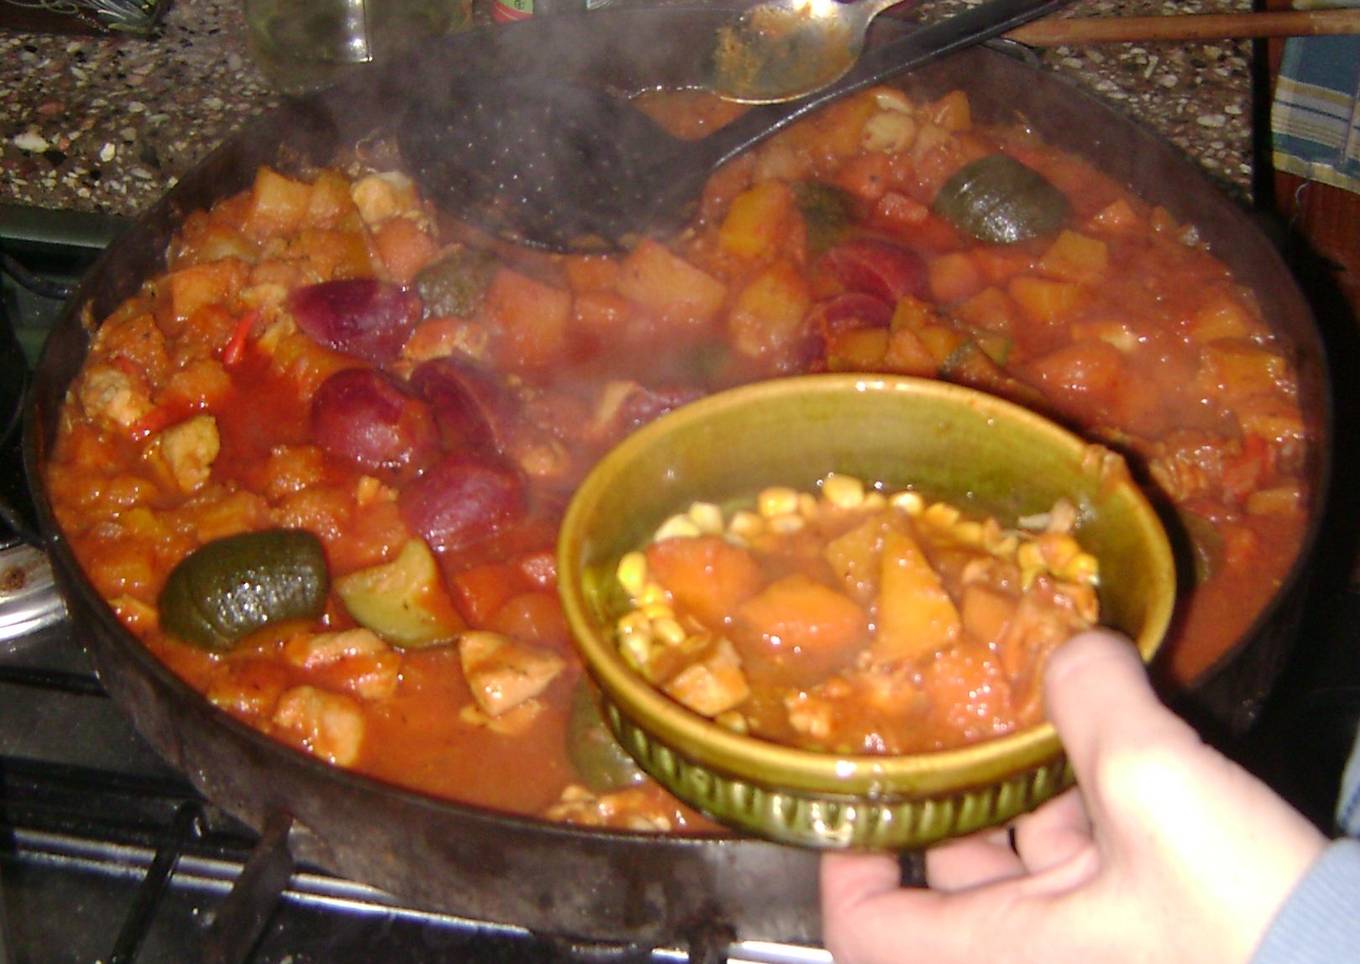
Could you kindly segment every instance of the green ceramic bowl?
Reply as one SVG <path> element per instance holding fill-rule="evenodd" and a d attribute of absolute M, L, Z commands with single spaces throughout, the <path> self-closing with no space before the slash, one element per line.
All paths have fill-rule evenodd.
<path fill-rule="evenodd" d="M 647 543 L 660 522 L 698 500 L 723 503 L 774 484 L 808 489 L 832 470 L 896 488 L 908 487 L 992 514 L 1004 523 L 1050 508 L 1062 496 L 1079 507 L 1079 541 L 1100 560 L 1102 620 L 1133 638 L 1145 660 L 1154 656 L 1169 622 L 1175 594 L 1173 557 L 1161 523 L 1117 456 L 1010 402 L 944 382 L 904 377 L 847 374 L 802 377 L 757 383 L 706 398 L 648 424 L 606 455 L 579 488 L 565 516 L 558 547 L 559 580 L 565 611 L 583 660 L 603 692 L 605 717 L 624 748 L 673 794 L 727 826 L 779 841 L 824 848 L 909 849 L 1005 822 L 1068 787 L 1073 779 L 1054 729 L 1047 723 L 969 747 L 922 754 L 841 756 L 797 749 L 733 733 L 672 701 L 627 667 L 612 641 L 610 627 L 627 604 L 613 574 L 620 556 Z"/>

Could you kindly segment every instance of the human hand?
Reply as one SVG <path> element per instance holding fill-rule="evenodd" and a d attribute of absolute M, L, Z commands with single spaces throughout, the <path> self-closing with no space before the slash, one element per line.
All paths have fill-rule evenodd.
<path fill-rule="evenodd" d="M 1246 962 L 1287 895 L 1327 843 L 1320 833 L 1257 779 L 1200 741 L 1195 731 L 1157 701 L 1135 649 L 1116 634 L 1097 630 L 1073 637 L 1051 656 L 1045 675 L 1045 702 L 1077 775 L 1078 787 L 1015 822 L 1012 834 L 1003 828 L 940 846 L 926 855 L 928 889 L 901 889 L 898 861 L 890 855 L 825 854 L 821 874 L 824 940 L 839 964 L 976 961 L 1090 962 L 1143 961 Z"/>

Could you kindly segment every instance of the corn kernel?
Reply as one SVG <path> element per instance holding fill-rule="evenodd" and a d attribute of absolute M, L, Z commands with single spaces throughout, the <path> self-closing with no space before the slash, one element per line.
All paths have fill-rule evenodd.
<path fill-rule="evenodd" d="M 670 601 L 669 594 L 660 584 L 650 580 L 644 586 L 636 601 L 637 605 L 643 609 L 655 605 L 668 605 Z"/>
<path fill-rule="evenodd" d="M 866 498 L 863 482 L 853 476 L 831 473 L 822 482 L 822 496 L 831 504 L 842 509 L 852 509 L 860 507 Z"/>
<path fill-rule="evenodd" d="M 787 513 L 770 517 L 768 521 L 770 531 L 779 534 L 792 534 L 800 531 L 806 526 L 806 518 L 796 513 Z"/>
<path fill-rule="evenodd" d="M 647 605 L 642 606 L 641 610 L 646 617 L 653 622 L 664 619 L 673 619 L 675 615 L 673 608 L 669 605 L 664 603 L 652 603 Z"/>
<path fill-rule="evenodd" d="M 1062 578 L 1085 584 L 1095 584 L 1098 580 L 1099 567 L 1097 559 L 1090 553 L 1080 552 L 1068 562 L 1060 574 Z"/>
<path fill-rule="evenodd" d="M 714 718 L 714 722 L 733 732 L 744 735 L 749 732 L 749 725 L 745 715 L 735 710 L 729 710 L 719 714 Z"/>
<path fill-rule="evenodd" d="M 698 526 L 686 515 L 674 515 L 663 522 L 654 535 L 654 541 L 661 541 L 671 538 L 694 538 L 702 534 Z"/>
<path fill-rule="evenodd" d="M 651 629 L 656 638 L 669 645 L 678 645 L 685 641 L 687 633 L 680 623 L 673 618 L 661 618 L 653 620 Z"/>
<path fill-rule="evenodd" d="M 650 636 L 645 637 L 639 634 L 631 634 L 620 638 L 619 645 L 620 653 L 631 668 L 645 675 L 645 668 L 650 659 L 652 648 L 652 642 Z"/>
<path fill-rule="evenodd" d="M 910 516 L 918 516 L 924 511 L 924 500 L 918 493 L 911 491 L 901 491 L 890 496 L 888 501 L 894 508 L 904 512 Z"/>
<path fill-rule="evenodd" d="M 951 528 L 957 523 L 961 516 L 961 512 L 956 508 L 945 503 L 936 502 L 926 508 L 922 516 L 922 520 L 943 528 Z"/>
<path fill-rule="evenodd" d="M 734 514 L 728 524 L 727 530 L 730 535 L 743 539 L 749 539 L 761 535 L 766 529 L 765 519 L 757 513 L 745 510 L 740 510 Z"/>
<path fill-rule="evenodd" d="M 1041 550 L 1035 542 L 1025 542 L 1018 547 L 1016 562 L 1024 569 L 1040 570 L 1044 568 L 1044 562 Z"/>
<path fill-rule="evenodd" d="M 761 516 L 767 519 L 797 512 L 798 506 L 798 492 L 788 487 L 770 487 L 761 491 L 757 498 L 757 508 Z"/>
<path fill-rule="evenodd" d="M 620 560 L 616 572 L 616 576 L 623 589 L 633 598 L 639 596 L 647 580 L 647 564 L 645 555 L 638 551 L 627 552 Z"/>
<path fill-rule="evenodd" d="M 888 499 L 882 492 L 871 490 L 865 493 L 863 502 L 861 508 L 869 512 L 875 512 L 884 509 L 888 504 Z"/>
<path fill-rule="evenodd" d="M 360 506 L 367 506 L 377 501 L 383 494 L 384 487 L 379 480 L 371 476 L 363 475 L 357 481 L 355 487 L 355 501 Z"/>
<path fill-rule="evenodd" d="M 650 621 L 642 610 L 633 610 L 620 617 L 617 623 L 618 633 L 624 637 L 636 635 L 643 636 L 650 636 Z"/>
<path fill-rule="evenodd" d="M 1072 537 L 1054 532 L 1049 532 L 1040 538 L 1039 545 L 1045 563 L 1051 572 L 1057 573 L 1071 561 L 1080 551 L 1080 547 Z"/>
<path fill-rule="evenodd" d="M 1014 559 L 1019 547 L 1019 537 L 1013 533 L 1001 534 L 992 544 L 987 546 L 988 550 L 996 556 L 1007 559 Z"/>
<path fill-rule="evenodd" d="M 703 534 L 720 534 L 723 530 L 723 516 L 720 507 L 715 504 L 707 502 L 694 502 L 688 512 L 688 517 Z"/>
<path fill-rule="evenodd" d="M 800 492 L 798 496 L 798 514 L 802 516 L 805 520 L 812 520 L 817 517 L 819 510 L 819 506 L 816 497 L 809 493 L 804 492 Z"/>
<path fill-rule="evenodd" d="M 962 520 L 953 527 L 953 535 L 961 543 L 968 546 L 981 546 L 983 542 L 983 528 L 982 523 L 971 520 Z"/>

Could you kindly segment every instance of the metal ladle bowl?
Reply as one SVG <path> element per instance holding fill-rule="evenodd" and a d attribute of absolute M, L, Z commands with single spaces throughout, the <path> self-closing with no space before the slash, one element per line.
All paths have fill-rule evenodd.
<path fill-rule="evenodd" d="M 869 23 L 882 11 L 911 0 L 766 0 L 744 11 L 733 23 L 719 30 L 712 52 L 711 90 L 724 98 L 745 103 L 769 103 L 795 99 L 825 87 L 840 78 L 854 65 L 862 52 Z"/>

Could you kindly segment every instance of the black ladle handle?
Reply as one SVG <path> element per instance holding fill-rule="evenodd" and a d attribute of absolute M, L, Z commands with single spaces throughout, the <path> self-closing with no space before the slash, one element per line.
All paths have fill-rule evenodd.
<path fill-rule="evenodd" d="M 799 100 L 756 107 L 703 141 L 706 158 L 714 166 L 729 160 L 749 147 L 831 101 L 922 66 L 962 49 L 987 41 L 1066 6 L 1069 0 L 989 0 L 985 3 L 913 31 L 906 36 L 867 50 L 849 72 L 834 83 Z"/>

